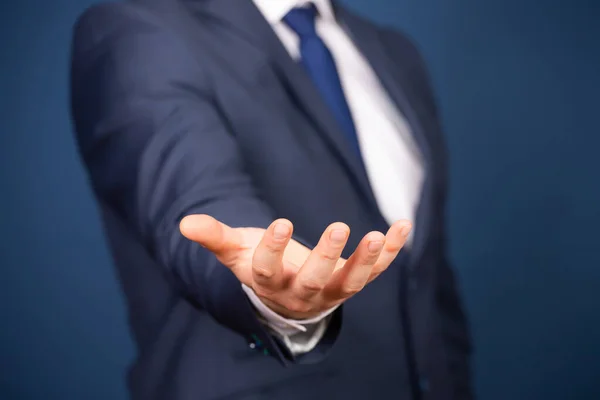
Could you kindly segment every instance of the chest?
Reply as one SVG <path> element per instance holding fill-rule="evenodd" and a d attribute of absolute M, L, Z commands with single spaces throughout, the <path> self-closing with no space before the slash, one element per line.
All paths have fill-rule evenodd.
<path fill-rule="evenodd" d="M 306 215 L 311 215 L 311 221 L 297 227 L 304 230 L 306 238 L 314 233 L 316 239 L 326 224 L 340 219 L 358 227 L 358 232 L 384 228 L 387 219 L 393 219 L 400 203 L 405 204 L 403 217 L 409 217 L 416 209 L 421 188 L 428 172 L 414 137 L 416 128 L 425 133 L 430 127 L 422 125 L 424 113 L 417 109 L 411 118 L 407 118 L 366 60 L 360 58 L 355 47 L 347 44 L 336 47 L 341 82 L 356 125 L 367 172 L 362 179 L 340 149 L 344 144 L 331 138 L 336 135 L 335 122 L 318 97 L 302 67 L 289 55 L 284 43 L 273 33 L 270 53 L 256 43 L 251 44 L 233 30 L 212 28 L 205 36 L 208 40 L 202 43 L 202 54 L 208 53 L 202 63 L 214 84 L 213 93 L 223 119 L 236 139 L 242 159 L 261 196 L 271 204 L 278 215 L 295 221 L 306 220 Z M 408 103 L 420 104 L 418 100 L 407 98 Z M 210 41 L 216 34 L 220 40 Z"/>

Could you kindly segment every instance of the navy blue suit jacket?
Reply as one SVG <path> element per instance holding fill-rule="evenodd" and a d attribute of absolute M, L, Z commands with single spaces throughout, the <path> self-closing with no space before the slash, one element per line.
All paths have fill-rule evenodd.
<path fill-rule="evenodd" d="M 470 342 L 451 267 L 446 257 L 443 210 L 446 196 L 447 162 L 434 100 L 422 58 L 405 35 L 374 25 L 335 3 L 336 16 L 371 64 L 392 99 L 409 122 L 425 161 L 426 179 L 415 223 L 415 239 L 410 253 L 403 250 L 393 266 L 337 311 L 322 343 L 312 352 L 294 359 L 259 323 L 236 278 L 207 251 L 182 237 L 177 226 L 183 215 L 206 213 L 232 226 L 266 227 L 279 216 L 291 219 L 301 240 L 313 246 L 328 223 L 343 221 L 353 229 L 347 248 L 351 251 L 366 232 L 387 229 L 357 155 L 353 152 L 304 69 L 293 61 L 251 0 L 140 0 L 97 5 L 83 13 L 75 28 L 72 57 L 72 110 L 79 146 L 103 214 L 103 220 L 128 304 L 132 330 L 140 353 L 127 377 L 133 398 L 142 400 L 163 399 L 359 399 L 382 398 L 470 399 L 469 364 Z"/>

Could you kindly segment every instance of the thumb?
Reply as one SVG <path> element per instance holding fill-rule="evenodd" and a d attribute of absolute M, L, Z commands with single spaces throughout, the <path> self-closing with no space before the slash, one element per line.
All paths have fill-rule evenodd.
<path fill-rule="evenodd" d="M 237 250 L 241 247 L 241 235 L 236 230 L 208 215 L 190 215 L 183 218 L 180 223 L 180 231 L 186 238 L 195 242 L 206 248 L 210 251 L 219 256 L 228 251 Z"/>

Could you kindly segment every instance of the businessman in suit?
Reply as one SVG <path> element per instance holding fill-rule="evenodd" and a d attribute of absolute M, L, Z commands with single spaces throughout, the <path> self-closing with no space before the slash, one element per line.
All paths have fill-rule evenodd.
<path fill-rule="evenodd" d="M 453 274 L 447 258 L 443 210 L 447 191 L 447 161 L 433 95 L 421 55 L 404 35 L 370 23 L 330 0 L 140 0 L 93 6 L 82 15 L 75 27 L 72 60 L 72 110 L 80 149 L 102 211 L 104 224 L 128 303 L 130 319 L 139 355 L 129 374 L 129 388 L 134 399 L 410 399 L 471 399 L 469 364 L 470 341 Z"/>

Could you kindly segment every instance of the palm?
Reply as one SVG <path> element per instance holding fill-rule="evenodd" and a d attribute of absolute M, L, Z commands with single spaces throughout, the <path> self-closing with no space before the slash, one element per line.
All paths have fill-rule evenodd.
<path fill-rule="evenodd" d="M 371 232 L 364 236 L 348 261 L 340 257 L 349 236 L 349 228 L 343 223 L 333 223 L 325 231 L 313 251 L 291 238 L 293 226 L 290 221 L 282 219 L 274 221 L 268 229 L 252 228 L 232 228 L 206 215 L 187 216 L 181 223 L 181 232 L 188 238 L 202 245 L 214 254 L 222 264 L 230 269 L 242 283 L 251 288 L 267 306 L 281 315 L 296 319 L 308 318 L 337 305 L 358 292 L 387 268 L 403 246 L 411 227 L 405 220 L 392 224 L 386 236 L 379 232 Z"/>
<path fill-rule="evenodd" d="M 218 257 L 222 263 L 229 266 L 232 271 L 241 282 L 250 287 L 253 286 L 252 270 L 254 254 L 266 231 L 265 229 L 257 228 L 236 228 L 235 230 L 239 232 L 242 244 L 238 250 L 234 250 Z M 310 254 L 310 250 L 306 247 L 292 239 L 289 243 L 284 252 L 283 260 L 283 269 L 284 281 L 290 282 L 305 262 Z"/>

